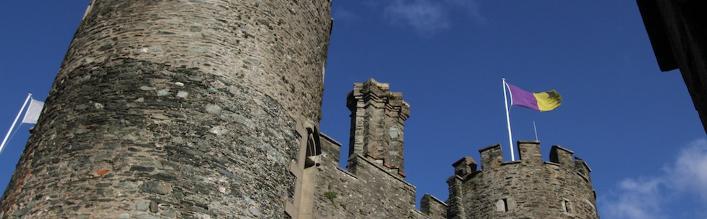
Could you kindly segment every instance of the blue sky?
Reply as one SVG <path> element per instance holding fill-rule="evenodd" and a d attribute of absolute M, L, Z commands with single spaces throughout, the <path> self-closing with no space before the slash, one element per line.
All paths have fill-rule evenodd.
<path fill-rule="evenodd" d="M 593 181 L 598 194 L 598 207 L 603 218 L 707 218 L 707 140 L 679 72 L 659 72 L 634 0 L 563 1 L 559 0 L 526 1 L 453 0 L 336 0 L 333 5 L 335 23 L 329 54 L 321 130 L 348 145 L 349 113 L 345 106 L 345 98 L 353 83 L 371 78 L 390 83 L 393 91 L 402 91 L 411 106 L 411 115 L 405 130 L 405 155 L 408 180 L 417 186 L 418 198 L 427 192 L 446 200 L 447 194 L 446 178 L 453 173 L 450 164 L 466 154 L 478 159 L 478 148 L 498 143 L 508 146 L 500 78 L 506 77 L 510 83 L 531 90 L 557 89 L 565 100 L 557 111 L 540 113 L 514 107 L 510 114 L 515 139 L 533 139 L 532 121 L 536 121 L 545 159 L 551 145 L 558 144 L 572 149 L 593 168 Z M 0 8 L 0 91 L 0 128 L 5 133 L 28 90 L 42 100 L 47 94 L 87 3 L 83 1 L 6 1 Z M 4 191 L 27 138 L 27 126 L 23 126 L 0 157 L 0 189 Z"/>

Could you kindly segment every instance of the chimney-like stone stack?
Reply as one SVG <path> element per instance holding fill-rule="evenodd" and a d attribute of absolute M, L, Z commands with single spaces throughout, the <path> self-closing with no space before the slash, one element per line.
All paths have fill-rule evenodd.
<path fill-rule="evenodd" d="M 388 83 L 380 83 L 372 79 L 362 83 L 356 83 L 353 90 L 349 95 L 347 99 L 347 105 L 351 112 L 350 147 L 349 158 L 359 155 L 370 158 L 383 163 L 381 164 L 400 175 L 404 176 L 403 142 L 405 121 L 409 118 L 410 107 L 403 99 L 401 93 L 395 92 L 390 92 Z"/>

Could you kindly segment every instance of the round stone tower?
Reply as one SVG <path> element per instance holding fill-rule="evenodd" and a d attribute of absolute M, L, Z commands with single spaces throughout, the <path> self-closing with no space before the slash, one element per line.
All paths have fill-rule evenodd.
<path fill-rule="evenodd" d="M 474 218 L 587 218 L 594 219 L 598 218 L 595 193 L 592 187 L 590 175 L 590 169 L 584 161 L 573 156 L 573 152 L 558 146 L 553 146 L 550 153 L 550 161 L 546 162 L 541 158 L 540 143 L 533 141 L 518 142 L 520 160 L 511 162 L 503 162 L 502 154 L 500 145 L 491 146 L 480 150 L 483 170 L 477 170 L 477 164 L 471 157 L 466 157 L 454 163 L 455 173 L 448 181 L 450 192 L 448 212 L 448 219 Z"/>
<path fill-rule="evenodd" d="M 73 40 L 47 100 L 45 109 L 28 143 L 2 201 L 0 217 L 55 218 L 139 218 L 143 217 L 194 218 L 287 218 L 286 207 L 294 195 L 296 179 L 289 166 L 297 156 L 302 136 L 299 131 L 304 123 L 315 124 L 319 122 L 324 68 L 331 24 L 329 0 L 292 1 L 288 0 L 253 1 L 249 0 L 93 0 Z"/>

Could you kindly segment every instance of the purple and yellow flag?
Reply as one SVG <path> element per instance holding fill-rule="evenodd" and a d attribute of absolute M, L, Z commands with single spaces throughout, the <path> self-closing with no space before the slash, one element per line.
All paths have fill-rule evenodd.
<path fill-rule="evenodd" d="M 515 105 L 535 110 L 542 112 L 550 111 L 558 108 L 561 104 L 562 99 L 559 93 L 554 89 L 549 91 L 532 93 L 516 86 L 506 83 L 508 87 L 511 94 L 511 105 Z"/>

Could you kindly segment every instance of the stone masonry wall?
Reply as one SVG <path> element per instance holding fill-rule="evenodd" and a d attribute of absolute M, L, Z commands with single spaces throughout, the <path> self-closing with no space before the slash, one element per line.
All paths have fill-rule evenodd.
<path fill-rule="evenodd" d="M 96 0 L 79 28 L 53 85 L 41 117 L 18 164 L 1 204 L 0 217 L 49 218 L 284 218 L 284 199 L 295 183 L 286 167 L 295 156 L 299 139 L 294 133 L 298 118 L 319 122 L 322 91 L 322 74 L 331 24 L 329 0 L 292 1 L 202 0 Z"/>
<path fill-rule="evenodd" d="M 520 161 L 503 163 L 500 145 L 493 146 L 480 150 L 483 167 L 482 171 L 476 171 L 476 163 L 460 164 L 473 166 L 473 172 L 468 173 L 460 170 L 459 166 L 455 167 L 457 173 L 450 181 L 450 186 L 460 188 L 450 188 L 451 194 L 450 199 L 462 200 L 450 203 L 456 218 L 597 218 L 595 194 L 593 190 L 589 176 L 590 171 L 585 162 L 574 158 L 572 152 L 557 146 L 552 148 L 550 162 L 544 162 L 541 157 L 539 142 L 519 142 Z"/>
<path fill-rule="evenodd" d="M 428 194 L 426 194 L 422 197 L 420 205 L 420 209 L 428 218 L 433 219 L 446 219 L 447 217 L 448 207 L 446 203 L 442 201 L 435 197 Z"/>
<path fill-rule="evenodd" d="M 315 195 L 315 218 L 325 218 L 329 219 L 350 218 L 428 218 L 415 208 L 415 187 L 396 175 L 389 173 L 381 166 L 372 162 L 368 159 L 360 156 L 351 158 L 356 166 L 356 174 L 340 169 L 338 164 L 340 149 L 340 144 L 325 136 L 322 140 L 322 157 L 317 176 L 317 183 Z"/>

